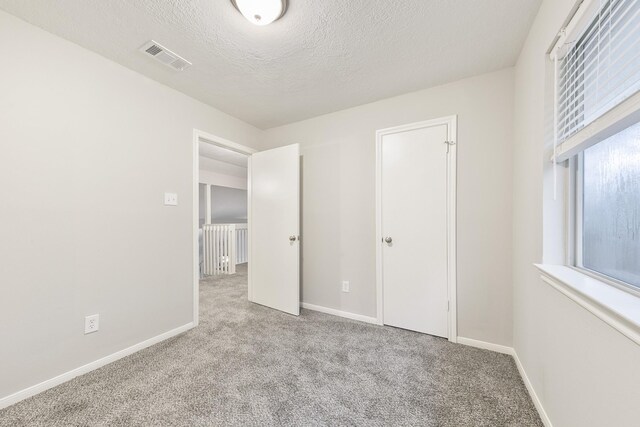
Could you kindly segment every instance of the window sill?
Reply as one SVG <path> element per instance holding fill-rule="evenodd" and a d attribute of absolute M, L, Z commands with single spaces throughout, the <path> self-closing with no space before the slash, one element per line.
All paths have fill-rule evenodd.
<path fill-rule="evenodd" d="M 614 287 L 569 267 L 558 265 L 534 264 L 540 270 L 542 280 L 605 322 L 640 346 L 640 297 Z"/>

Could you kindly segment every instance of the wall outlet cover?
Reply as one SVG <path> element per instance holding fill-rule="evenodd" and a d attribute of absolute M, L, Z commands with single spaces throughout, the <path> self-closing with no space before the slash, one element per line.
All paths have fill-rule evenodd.
<path fill-rule="evenodd" d="M 85 334 L 93 333 L 94 332 L 98 331 L 99 327 L 99 314 L 95 314 L 95 315 L 86 316 L 85 319 Z"/>
<path fill-rule="evenodd" d="M 175 193 L 170 193 L 166 192 L 165 194 L 164 192 L 164 204 L 167 206 L 177 206 L 178 204 L 178 195 Z"/>
<path fill-rule="evenodd" d="M 345 292 L 350 292 L 350 282 L 348 281 L 343 281 L 342 284 L 342 291 Z"/>

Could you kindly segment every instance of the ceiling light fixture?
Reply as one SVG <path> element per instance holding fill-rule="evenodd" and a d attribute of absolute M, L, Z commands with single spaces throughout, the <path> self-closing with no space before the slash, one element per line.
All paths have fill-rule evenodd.
<path fill-rule="evenodd" d="M 288 0 L 231 0 L 232 4 L 238 9 L 245 18 L 255 25 L 264 26 L 269 24 L 283 16 L 287 9 Z"/>

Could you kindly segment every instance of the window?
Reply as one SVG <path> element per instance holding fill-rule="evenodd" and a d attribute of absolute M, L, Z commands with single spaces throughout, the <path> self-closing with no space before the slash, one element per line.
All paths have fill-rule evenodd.
<path fill-rule="evenodd" d="M 559 162 L 570 161 L 574 178 L 571 194 L 575 203 L 570 220 L 573 232 L 569 244 L 572 249 L 571 265 L 591 274 L 598 275 L 606 281 L 640 291 L 640 0 L 584 0 L 574 18 L 562 32 L 551 56 L 555 64 L 555 140 L 554 161 Z"/>
<path fill-rule="evenodd" d="M 581 245 L 575 265 L 640 288 L 640 124 L 636 124 L 609 138 L 585 150 L 581 157 L 582 168 L 578 168 L 581 192 L 581 202 L 578 207 L 577 219 L 581 222 L 578 226 L 580 233 L 575 244 Z"/>

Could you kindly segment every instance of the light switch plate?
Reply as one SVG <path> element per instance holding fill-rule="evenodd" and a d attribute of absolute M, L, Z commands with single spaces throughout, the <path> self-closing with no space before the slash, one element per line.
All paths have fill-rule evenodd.
<path fill-rule="evenodd" d="M 164 204 L 167 206 L 177 206 L 178 204 L 178 197 L 176 193 L 164 193 Z"/>
<path fill-rule="evenodd" d="M 348 281 L 343 281 L 342 284 L 342 292 L 350 292 L 350 282 Z"/>

